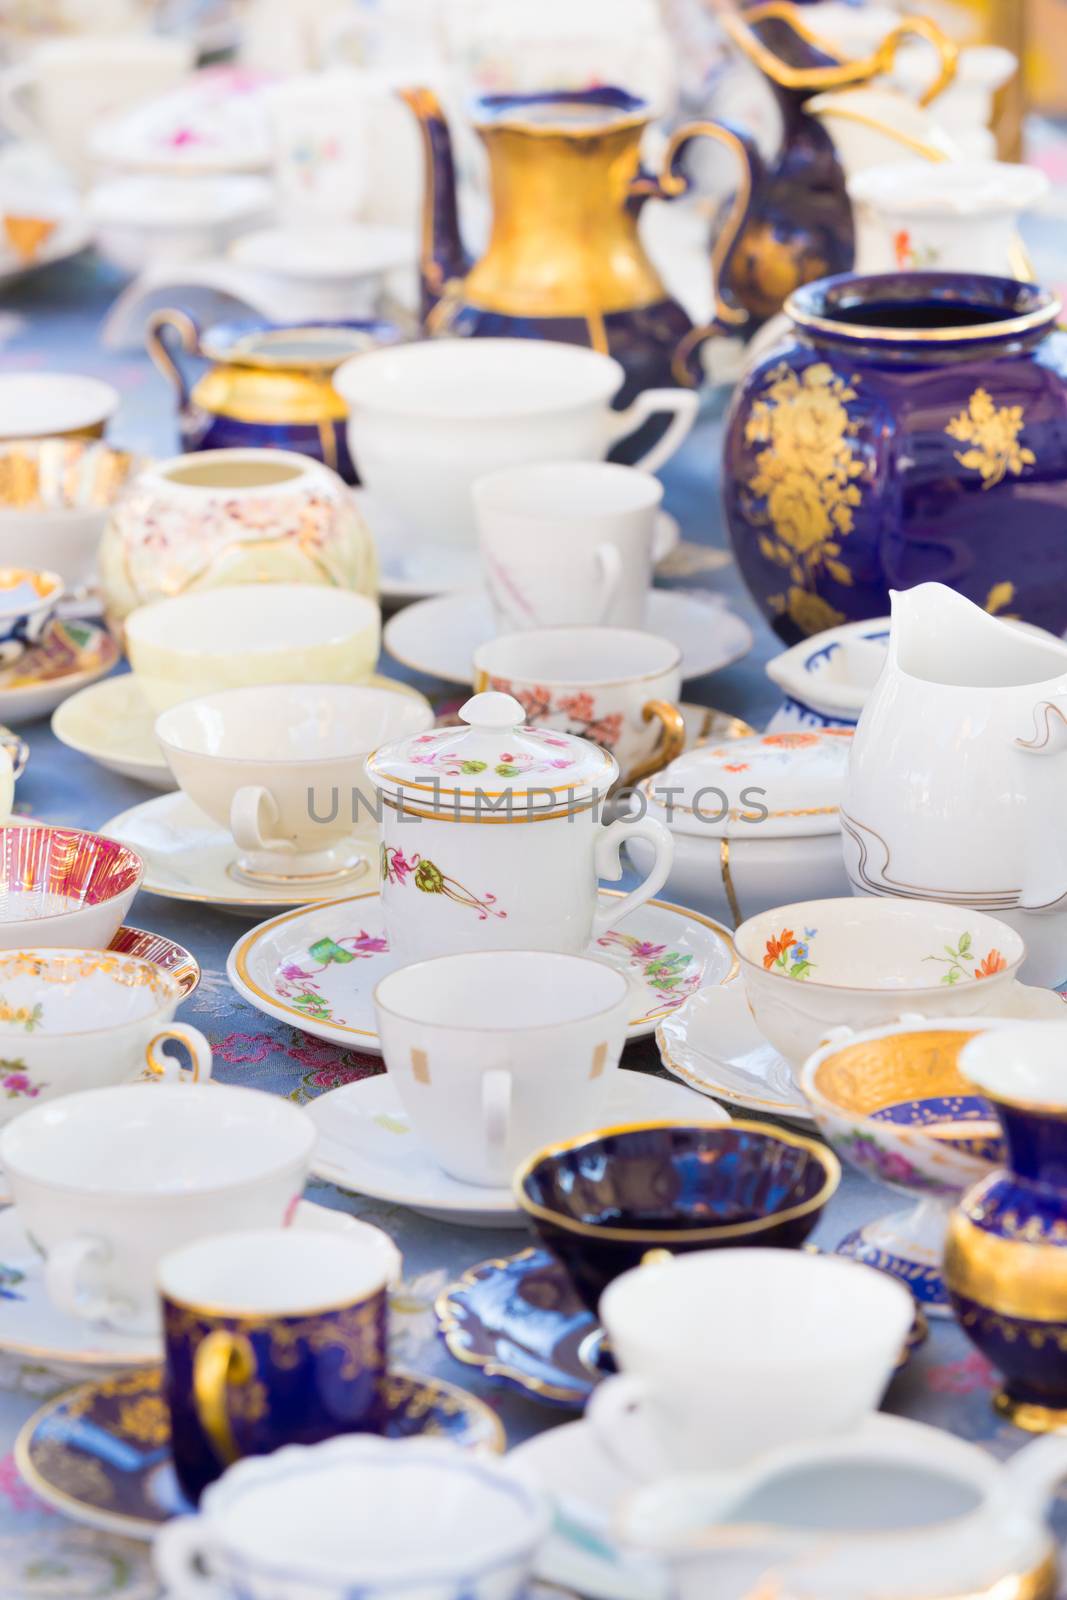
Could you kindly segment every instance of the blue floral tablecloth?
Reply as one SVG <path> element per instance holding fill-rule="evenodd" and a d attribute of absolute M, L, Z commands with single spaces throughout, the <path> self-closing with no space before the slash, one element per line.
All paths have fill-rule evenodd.
<path fill-rule="evenodd" d="M 21 1482 L 9 1452 L 19 1426 L 57 1382 L 42 1369 L 0 1358 L 0 1600 L 140 1600 L 157 1594 L 146 1546 L 91 1531 L 44 1507 Z M 260 1014 L 233 993 L 224 974 L 227 951 L 246 924 L 230 916 L 141 894 L 129 920 L 175 938 L 196 953 L 204 979 L 180 1014 L 203 1030 L 214 1048 L 218 1079 L 286 1095 L 300 1103 L 382 1069 L 380 1060 L 324 1043 Z M 124 402 L 110 433 L 117 444 L 159 455 L 176 449 L 172 396 L 145 357 L 108 354 L 97 343 L 99 321 L 120 285 L 88 255 L 25 280 L 0 299 L 0 369 L 89 371 L 116 384 Z M 307 1191 L 314 1202 L 351 1212 L 388 1230 L 404 1253 L 405 1283 L 394 1310 L 395 1341 L 402 1364 L 467 1386 L 498 1410 L 511 1445 L 566 1418 L 454 1362 L 437 1338 L 431 1304 L 440 1289 L 477 1261 L 518 1251 L 527 1241 L 521 1231 L 465 1230 L 438 1224 L 395 1206 L 342 1193 L 315 1181 Z M 994 1375 L 951 1322 L 935 1322 L 928 1342 L 888 1392 L 888 1409 L 950 1429 L 1004 1457 L 1024 1443 L 1024 1436 L 994 1417 L 989 1402 Z M 30 763 L 18 787 L 18 809 L 46 821 L 97 827 L 116 813 L 151 796 L 148 790 L 103 771 L 55 741 L 46 720 L 20 729 L 31 747 Z M 687 697 L 742 715 L 759 727 L 770 715 L 777 699 L 761 667 L 776 645 L 741 589 L 735 569 L 727 564 L 683 581 L 715 585 L 753 625 L 756 645 L 745 662 L 687 687 Z M 709 412 L 665 474 L 667 507 L 680 519 L 686 541 L 721 549 L 725 538 L 719 510 L 717 419 Z M 861 1222 L 899 1205 L 899 1197 L 848 1174 L 814 1238 L 829 1248 Z M 385 658 L 382 668 L 410 680 L 438 701 L 455 699 L 455 688 L 418 678 Z M 655 1070 L 659 1060 L 650 1041 L 629 1048 L 625 1064 Z"/>

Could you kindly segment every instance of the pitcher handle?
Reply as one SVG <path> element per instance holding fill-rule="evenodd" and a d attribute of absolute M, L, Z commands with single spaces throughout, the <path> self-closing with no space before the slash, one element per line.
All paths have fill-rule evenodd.
<path fill-rule="evenodd" d="M 190 385 L 185 373 L 169 347 L 165 334 L 170 331 L 177 335 L 177 348 L 183 354 L 194 357 L 200 354 L 200 329 L 192 317 L 184 311 L 176 308 L 161 308 L 147 318 L 145 338 L 147 352 L 158 371 L 175 388 L 180 416 L 187 417 L 190 409 Z"/>
<path fill-rule="evenodd" d="M 939 53 L 940 69 L 937 79 L 919 102 L 927 106 L 954 80 L 958 66 L 960 47 L 931 20 L 917 15 L 903 18 L 867 57 L 847 59 L 803 20 L 798 7 L 789 0 L 766 0 L 746 11 L 744 17 L 723 6 L 716 6 L 717 19 L 731 41 L 772 82 L 784 88 L 817 92 L 860 85 L 890 70 L 901 42 L 907 37 L 919 37 L 930 43 Z M 827 64 L 801 68 L 791 66 L 760 40 L 752 26 L 763 21 L 780 21 L 827 59 Z"/>
<path fill-rule="evenodd" d="M 729 215 L 714 244 L 711 260 L 714 301 L 713 317 L 709 323 L 690 330 L 680 342 L 672 357 L 672 373 L 677 381 L 687 386 L 699 381 L 699 373 L 690 368 L 690 360 L 699 345 L 715 334 L 744 326 L 749 320 L 749 310 L 732 302 L 725 293 L 725 286 L 736 249 L 748 225 L 754 201 L 763 179 L 763 165 L 757 146 L 746 133 L 729 123 L 706 120 L 686 124 L 675 131 L 667 145 L 659 177 L 653 180 L 660 197 L 667 199 L 678 197 L 687 191 L 690 182 L 678 169 L 681 159 L 693 140 L 706 137 L 718 142 L 737 155 L 741 168 L 741 182 L 734 196 Z"/>

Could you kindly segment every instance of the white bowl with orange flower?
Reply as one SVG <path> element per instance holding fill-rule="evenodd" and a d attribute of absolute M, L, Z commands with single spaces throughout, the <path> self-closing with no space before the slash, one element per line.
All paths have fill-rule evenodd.
<path fill-rule="evenodd" d="M 924 900 L 844 897 L 804 901 L 777 907 L 746 920 L 736 932 L 735 943 L 749 1006 L 759 1029 L 796 1071 L 823 1044 L 845 1034 L 916 1017 L 936 1021 L 951 1017 L 1012 1016 L 1018 1005 L 1017 973 L 1026 955 L 1024 940 L 1012 927 L 984 913 Z"/>

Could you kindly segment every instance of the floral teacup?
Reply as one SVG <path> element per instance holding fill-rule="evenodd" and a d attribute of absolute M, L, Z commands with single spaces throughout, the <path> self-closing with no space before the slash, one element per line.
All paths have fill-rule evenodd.
<path fill-rule="evenodd" d="M 931 1018 L 1011 1014 L 1009 997 L 1026 952 L 1023 940 L 1011 927 L 986 914 L 932 902 L 846 897 L 786 905 L 751 918 L 738 928 L 735 941 L 750 1009 L 760 1030 L 795 1069 L 838 1030 L 866 1029 L 915 1016 Z"/>

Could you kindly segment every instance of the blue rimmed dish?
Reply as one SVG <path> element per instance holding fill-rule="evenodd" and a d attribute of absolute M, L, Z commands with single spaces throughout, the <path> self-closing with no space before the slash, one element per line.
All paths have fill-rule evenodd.
<path fill-rule="evenodd" d="M 42 1500 L 74 1520 L 103 1531 L 142 1540 L 151 1539 L 166 1520 L 194 1509 L 181 1493 L 171 1460 L 169 1419 L 159 1368 L 148 1368 L 83 1384 L 47 1401 L 24 1425 L 15 1443 L 15 1462 L 24 1480 Z M 441 1437 L 463 1448 L 486 1454 L 502 1454 L 506 1440 L 496 1413 L 464 1390 L 442 1381 L 393 1370 L 383 1382 L 385 1417 L 380 1433 L 387 1439 Z"/>
<path fill-rule="evenodd" d="M 536 1152 L 516 1171 L 513 1194 L 543 1244 L 562 1262 L 581 1301 L 593 1312 L 607 1284 L 656 1249 L 679 1253 L 731 1245 L 797 1247 L 806 1239 L 840 1180 L 840 1163 L 829 1148 L 801 1135 L 754 1122 L 737 1121 L 725 1126 L 694 1122 L 652 1121 L 596 1130 Z"/>

